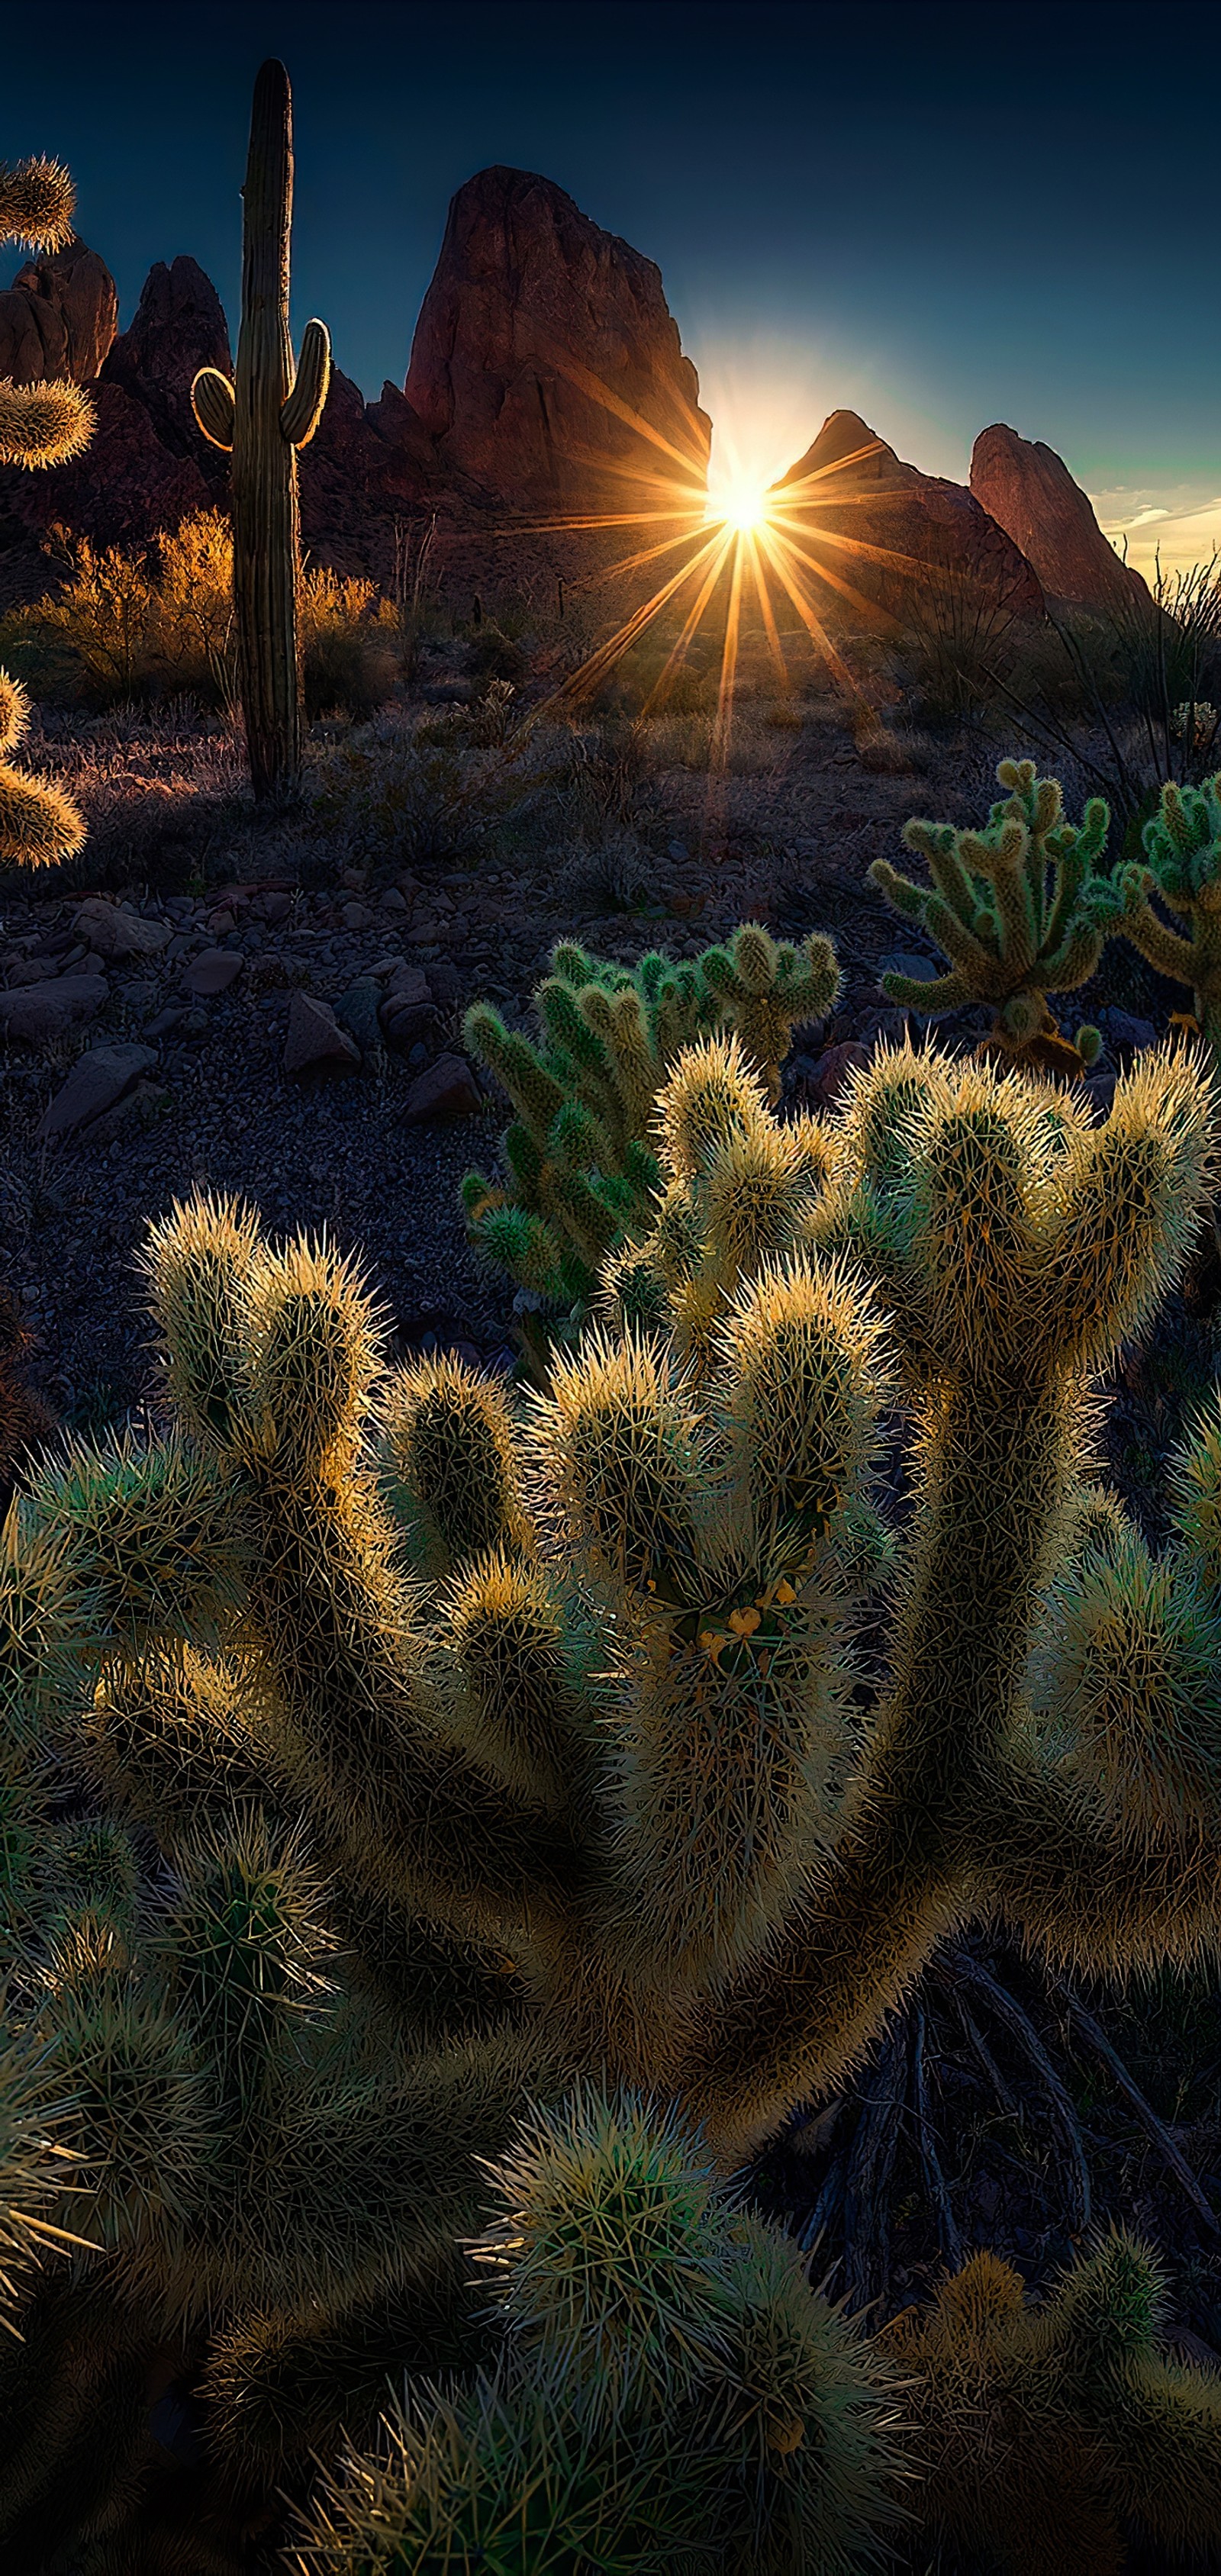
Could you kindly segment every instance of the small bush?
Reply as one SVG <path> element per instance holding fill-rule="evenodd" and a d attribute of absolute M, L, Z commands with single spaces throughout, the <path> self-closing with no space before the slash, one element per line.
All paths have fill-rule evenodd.
<path fill-rule="evenodd" d="M 464 657 L 467 673 L 475 680 L 490 681 L 494 679 L 515 683 L 523 677 L 528 666 L 528 658 L 521 641 L 504 633 L 499 624 L 483 623 L 465 647 Z"/>
<path fill-rule="evenodd" d="M 4 637 L 15 665 L 38 696 L 104 709 L 125 703 L 159 701 L 189 693 L 209 707 L 232 709 L 236 694 L 232 609 L 232 539 L 228 520 L 217 510 L 188 517 L 177 531 L 164 533 L 147 550 L 95 549 L 87 539 L 58 538 L 55 546 L 67 577 L 63 590 L 11 614 Z M 400 674 L 398 622 L 391 604 L 376 605 L 372 582 L 344 580 L 325 567 L 307 573 L 302 587 L 301 622 L 306 709 L 311 718 L 335 710 L 361 719 L 387 699 Z"/>
<path fill-rule="evenodd" d="M 375 606 L 375 585 L 369 580 L 342 579 L 328 568 L 307 571 L 302 587 L 301 614 L 302 663 L 306 713 L 310 721 L 336 712 L 361 720 L 387 701 L 401 675 L 397 616 L 390 602 Z"/>

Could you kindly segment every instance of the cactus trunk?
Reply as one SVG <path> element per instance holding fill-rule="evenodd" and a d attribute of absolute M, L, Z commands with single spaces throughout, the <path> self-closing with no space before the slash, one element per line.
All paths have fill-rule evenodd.
<path fill-rule="evenodd" d="M 281 414 L 295 379 L 289 328 L 289 258 L 293 175 L 291 96 L 285 67 L 274 59 L 262 65 L 255 84 L 244 198 L 242 314 L 236 366 L 232 490 L 234 537 L 234 588 L 241 696 L 254 793 L 260 799 L 290 792 L 300 771 L 301 683 L 298 623 L 300 560 L 296 451 L 283 432 Z"/>

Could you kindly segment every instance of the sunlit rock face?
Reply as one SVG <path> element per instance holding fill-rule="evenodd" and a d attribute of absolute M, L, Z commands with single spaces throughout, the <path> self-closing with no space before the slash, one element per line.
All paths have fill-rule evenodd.
<path fill-rule="evenodd" d="M 0 375 L 22 385 L 51 378 L 82 383 L 96 376 L 114 341 L 117 322 L 117 293 L 106 263 L 82 241 L 74 239 L 58 252 L 25 262 L 8 290 L 0 294 Z"/>
<path fill-rule="evenodd" d="M 1048 599 L 1103 611 L 1120 611 L 1136 602 L 1149 603 L 1149 593 L 1141 575 L 1123 565 L 1100 528 L 1091 503 L 1058 454 L 1043 442 L 1028 442 L 1003 423 L 982 430 L 974 445 L 970 473 L 971 491 L 996 522 L 1008 533 L 1036 570 Z"/>
<path fill-rule="evenodd" d="M 823 605 L 850 616 L 854 601 L 902 617 L 916 598 L 962 583 L 994 600 L 1015 616 L 1038 618 L 1044 613 L 1044 596 L 1037 573 L 1010 535 L 967 487 L 926 474 L 906 463 L 854 412 L 839 409 L 829 416 L 813 445 L 773 489 L 774 502 L 788 520 L 800 523 L 808 549 L 822 568 Z"/>
<path fill-rule="evenodd" d="M 468 181 L 452 201 L 439 261 L 417 323 L 404 393 L 448 469 L 516 507 L 648 509 L 705 489 L 712 424 L 699 406 L 696 370 L 684 356 L 656 265 L 588 219 L 559 187 L 535 174 L 494 166 Z"/>

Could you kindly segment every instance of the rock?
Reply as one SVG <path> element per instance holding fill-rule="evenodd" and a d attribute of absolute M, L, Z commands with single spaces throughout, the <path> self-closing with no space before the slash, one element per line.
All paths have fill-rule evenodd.
<path fill-rule="evenodd" d="M 77 1059 L 67 1079 L 48 1106 L 36 1132 L 39 1141 L 63 1138 L 82 1128 L 114 1106 L 115 1102 L 144 1074 L 157 1064 L 155 1049 L 135 1044 L 104 1044 L 88 1050 Z"/>
<path fill-rule="evenodd" d="M 384 1010 L 397 1009 L 432 1001 L 432 990 L 429 979 L 422 970 L 402 960 L 393 968 L 388 985 Z"/>
<path fill-rule="evenodd" d="M 341 908 L 340 918 L 343 926 L 350 930 L 362 930 L 371 926 L 374 916 L 368 905 L 358 899 L 345 903 Z"/>
<path fill-rule="evenodd" d="M 160 1010 L 144 1029 L 145 1041 L 156 1042 L 178 1031 L 187 1015 L 181 1006 L 170 1005 Z"/>
<path fill-rule="evenodd" d="M 397 886 L 389 886 L 380 897 L 380 907 L 383 912 L 397 917 L 407 913 L 408 907 L 406 899 Z"/>
<path fill-rule="evenodd" d="M 111 960 L 155 955 L 167 946 L 172 934 L 167 923 L 145 917 L 117 906 L 102 897 L 90 897 L 83 902 L 75 917 L 73 926 L 79 938 L 86 940 L 91 951 L 99 957 Z"/>
<path fill-rule="evenodd" d="M 335 1005 L 335 1020 L 355 1042 L 367 1069 L 376 1064 L 383 1054 L 382 1032 L 379 1020 L 381 989 L 375 977 L 368 976 L 357 979 Z"/>
<path fill-rule="evenodd" d="M 206 1034 L 209 1026 L 208 1014 L 200 1008 L 192 1007 L 183 1012 L 180 1027 L 180 1034 L 185 1037 L 198 1037 Z"/>
<path fill-rule="evenodd" d="M 858 1039 L 849 1039 L 830 1046 L 817 1060 L 813 1078 L 808 1087 L 813 1106 L 827 1107 L 834 1101 L 855 1067 L 867 1065 L 871 1059 L 871 1048 Z"/>
<path fill-rule="evenodd" d="M 7 291 L 0 294 L 0 376 L 22 385 L 53 377 L 83 383 L 97 376 L 115 337 L 118 307 L 115 283 L 103 260 L 75 237 L 62 250 L 26 262 Z"/>
<path fill-rule="evenodd" d="M 404 394 L 446 467 L 516 507 L 570 505 L 616 495 L 619 508 L 639 509 L 638 476 L 674 478 L 703 498 L 712 426 L 698 404 L 698 378 L 682 350 L 656 265 L 593 223 L 559 187 L 539 175 L 496 165 L 470 179 L 452 199 L 439 261 L 416 324 Z M 677 460 L 658 448 L 649 430 L 678 452 Z"/>
<path fill-rule="evenodd" d="M 1045 593 L 1052 599 L 1105 612 L 1152 604 L 1143 577 L 1122 563 L 1099 526 L 1091 503 L 1058 454 L 1043 442 L 1028 442 L 1005 424 L 995 424 L 981 432 L 974 445 L 970 471 L 970 490 L 999 526 L 1008 532 L 1036 571 Z"/>
<path fill-rule="evenodd" d="M 341 1028 L 331 1007 L 320 998 L 300 992 L 294 994 L 289 1013 L 283 1060 L 284 1073 L 297 1076 L 319 1073 L 344 1072 L 360 1065 L 360 1050 L 350 1035 Z"/>
<path fill-rule="evenodd" d="M 210 365 L 232 375 L 229 335 L 225 313 L 214 286 L 193 258 L 178 255 L 169 266 L 159 261 L 150 269 L 129 329 L 115 339 L 100 373 L 103 385 L 119 387 L 145 410 L 160 442 L 174 455 L 193 458 L 205 480 L 227 486 L 228 458 L 204 439 L 195 422 L 190 399 L 190 386 L 200 367 Z"/>
<path fill-rule="evenodd" d="M 73 974 L 51 982 L 0 993 L 0 1037 L 41 1044 L 62 1036 L 69 1027 L 90 1020 L 108 999 L 109 986 L 102 975 Z"/>
<path fill-rule="evenodd" d="M 284 891 L 271 891 L 264 897 L 262 910 L 264 918 L 270 926 L 286 921 L 292 909 L 292 895 Z"/>
<path fill-rule="evenodd" d="M 856 413 L 840 409 L 829 416 L 809 451 L 772 487 L 782 496 L 786 517 L 800 524 L 805 546 L 818 560 L 818 530 L 887 550 L 906 562 L 880 561 L 833 544 L 823 549 L 828 575 L 825 591 L 815 584 L 814 605 L 831 605 L 841 598 L 830 576 L 847 579 L 866 600 L 901 618 L 912 603 L 917 584 L 926 591 L 932 578 L 950 584 L 962 580 L 1018 617 L 1040 618 L 1045 609 L 1039 580 L 1023 552 L 973 493 L 960 484 L 927 475 L 903 461 Z"/>
<path fill-rule="evenodd" d="M 55 978 L 57 971 L 56 961 L 46 957 L 28 957 L 8 969 L 6 980 L 9 989 L 26 988 Z"/>
<path fill-rule="evenodd" d="M 446 1032 L 442 1017 L 430 1001 L 401 1004 L 393 1000 L 383 1007 L 383 1025 L 387 1043 L 397 1052 L 410 1056 L 417 1046 L 423 1047 L 429 1055 L 437 1054 L 445 1048 Z"/>
<path fill-rule="evenodd" d="M 128 1129 L 149 1125 L 173 1106 L 173 1094 L 163 1086 L 141 1078 L 110 1110 L 93 1121 L 82 1133 L 79 1141 L 94 1149 L 109 1146 Z"/>
<path fill-rule="evenodd" d="M 483 1107 L 483 1098 L 472 1069 L 464 1057 L 454 1054 L 444 1054 L 413 1082 L 401 1116 L 404 1124 L 421 1124 L 433 1119 L 450 1119 L 474 1114 Z"/>
<path fill-rule="evenodd" d="M 456 967 L 447 960 L 438 960 L 428 967 L 426 981 L 434 999 L 442 1008 L 455 1006 L 462 1000 L 465 988 L 463 979 Z"/>
<path fill-rule="evenodd" d="M 183 987 L 197 998 L 211 998 L 228 990 L 241 974 L 245 961 L 241 951 L 214 948 L 202 951 L 186 969 L 182 978 Z"/>
<path fill-rule="evenodd" d="M 1098 1014 L 1098 1023 L 1111 1050 L 1140 1051 L 1156 1043 L 1157 1033 L 1153 1023 L 1131 1014 L 1117 1006 L 1110 1006 Z"/>

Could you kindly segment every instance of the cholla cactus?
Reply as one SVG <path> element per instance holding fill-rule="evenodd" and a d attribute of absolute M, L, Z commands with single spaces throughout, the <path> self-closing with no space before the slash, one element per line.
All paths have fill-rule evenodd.
<path fill-rule="evenodd" d="M 884 2332 L 880 2343 L 906 2375 L 906 2394 L 919 2428 L 924 2512 L 944 2536 L 968 2546 L 986 2544 L 1003 2576 L 1080 2576 L 1080 2570 L 1119 2571 L 1126 2562 L 1125 2529 L 1132 2516 L 1170 2550 L 1184 2538 L 1186 2494 L 1191 2492 L 1192 2544 L 1205 2549 L 1221 2535 L 1221 2382 L 1179 2364 L 1163 2347 L 1166 2294 L 1157 2262 L 1145 2248 L 1115 2230 L 1038 2311 L 1026 2307 L 1020 2276 L 988 2253 L 978 2254 L 922 2314 L 909 2308 Z"/>
<path fill-rule="evenodd" d="M 79 852 L 85 840 L 85 824 L 77 808 L 60 789 L 14 766 L 7 757 L 23 737 L 30 717 L 26 694 L 8 673 L 0 670 L 0 862 L 33 867 L 52 865 Z M 24 386 L 0 379 L 0 462 L 33 470 L 66 463 L 85 450 L 96 419 L 88 396 L 74 383 L 47 380 Z M 73 188 L 68 172 L 59 164 L 40 157 L 0 169 L 0 239 L 18 238 L 33 251 L 55 251 L 72 238 Z"/>
<path fill-rule="evenodd" d="M 800 946 L 774 942 L 760 925 L 745 924 L 725 944 L 679 966 L 651 953 L 632 971 L 594 959 L 573 942 L 558 946 L 534 1000 L 543 1031 L 542 1048 L 506 1028 L 490 1005 L 475 1005 L 466 1016 L 466 1041 L 507 1090 L 516 1114 L 502 1141 L 508 1188 L 472 1170 L 462 1184 L 470 1239 L 532 1296 L 566 1306 L 582 1308 L 593 1299 L 602 1262 L 618 1243 L 648 1230 L 652 1198 L 660 1178 L 656 1127 L 658 1095 L 681 1050 L 721 1026 L 733 1028 L 770 1101 L 779 1095 L 779 1068 L 794 1024 L 826 1016 L 840 986 L 831 942 L 816 934 Z"/>
<path fill-rule="evenodd" d="M 143 2389 L 155 2355 L 177 2350 L 244 2511 L 327 2441 L 369 2432 L 387 2371 L 450 2369 L 479 2337 L 454 2240 L 490 2257 L 502 2327 L 476 2386 L 438 2406 L 415 2387 L 392 2468 L 352 2469 L 335 2567 L 366 2566 L 380 2496 L 410 2565 L 498 2550 L 508 2566 L 646 2566 L 645 2525 L 675 2548 L 657 2461 L 681 2462 L 688 2532 L 719 2575 L 859 2567 L 886 2525 L 888 2371 L 810 2300 L 791 2248 L 722 2201 L 721 2185 L 795 2100 L 836 2080 L 874 2037 L 946 1929 L 994 1910 L 1051 1954 L 1099 1970 L 1193 1955 L 1220 1932 L 1221 1721 L 1212 1651 L 1221 1569 L 1221 1414 L 1214 1408 L 1177 1470 L 1175 1545 L 1129 1602 L 1133 1540 L 1080 1490 L 1092 1378 L 1175 1278 L 1213 1179 L 1209 1088 L 1185 1051 L 1146 1055 L 1098 1128 L 1052 1089 L 905 1047 L 862 1071 L 826 1129 L 802 1130 L 799 1201 L 784 1156 L 759 1190 L 760 1234 L 730 1224 L 723 1176 L 766 1132 L 766 1104 L 735 1048 L 721 1043 L 674 1069 L 663 1111 L 664 1225 L 722 1243 L 719 1299 L 686 1359 L 665 1273 L 647 1325 L 615 1309 L 517 1413 L 451 1365 L 383 1378 L 377 1319 L 353 1270 L 322 1244 L 273 1249 L 238 1209 L 196 1200 L 155 1232 L 148 1267 L 177 1429 L 163 1440 L 49 1461 L 10 1519 L 0 1578 L 0 1705 L 16 1794 L 4 1861 L 14 2044 L 53 2047 L 75 2152 L 51 2223 L 94 2240 L 29 2288 L 0 2394 L 0 2533 L 60 2548 L 139 2488 Z M 916 1514 L 887 1580 L 893 1630 L 886 1695 L 863 1719 L 851 1638 L 880 1409 L 897 1382 L 915 1424 Z M 1167 2474 L 1130 2497 L 1171 2538 L 1214 2529 L 1216 2478 L 1181 2409 L 1166 2437 Z M 929 2366 L 929 2410 L 963 2404 Z M 509 2214 L 488 2228 L 489 2161 Z"/>
<path fill-rule="evenodd" d="M 1112 893 L 1113 926 L 1162 974 L 1193 989 L 1195 1016 L 1214 1063 L 1221 1064 L 1221 776 L 1221 772 L 1196 787 L 1168 783 L 1162 787 L 1159 813 L 1143 828 L 1145 864 L 1132 863 L 1118 870 Z M 1154 908 L 1154 895 L 1188 924 L 1186 935 L 1168 925 Z"/>
<path fill-rule="evenodd" d="M 998 783 L 1009 792 L 993 806 L 981 833 L 912 818 L 904 827 L 904 843 L 924 858 L 934 883 L 930 890 L 913 883 L 880 858 L 868 875 L 896 911 L 925 927 L 952 962 L 948 972 L 927 982 L 889 972 L 881 979 L 889 998 L 935 1015 L 978 1000 L 993 1005 L 995 1020 L 984 1046 L 1009 1065 L 1072 1074 L 1095 1061 L 1102 1043 L 1097 1029 L 1084 1024 L 1070 1047 L 1047 1007 L 1047 993 L 1071 990 L 1091 976 L 1105 941 L 1107 922 L 1097 910 L 1097 864 L 1104 853 L 1110 818 L 1103 799 L 1090 799 L 1079 828 L 1064 821 L 1061 785 L 1053 778 L 1037 779 L 1033 762 L 1005 760 L 997 768 Z"/>
<path fill-rule="evenodd" d="M 214 367 L 200 369 L 191 388 L 197 424 L 212 444 L 233 455 L 234 599 L 237 626 L 239 686 L 254 792 L 259 799 L 291 791 L 297 782 L 301 752 L 302 692 L 299 630 L 301 573 L 296 452 L 314 437 L 330 383 L 330 344 L 326 326 L 314 318 L 304 328 L 299 362 L 294 368 L 289 328 L 289 268 L 294 166 L 290 86 L 284 65 L 273 59 L 261 65 L 255 84 L 244 191 L 242 305 L 235 383 Z"/>

